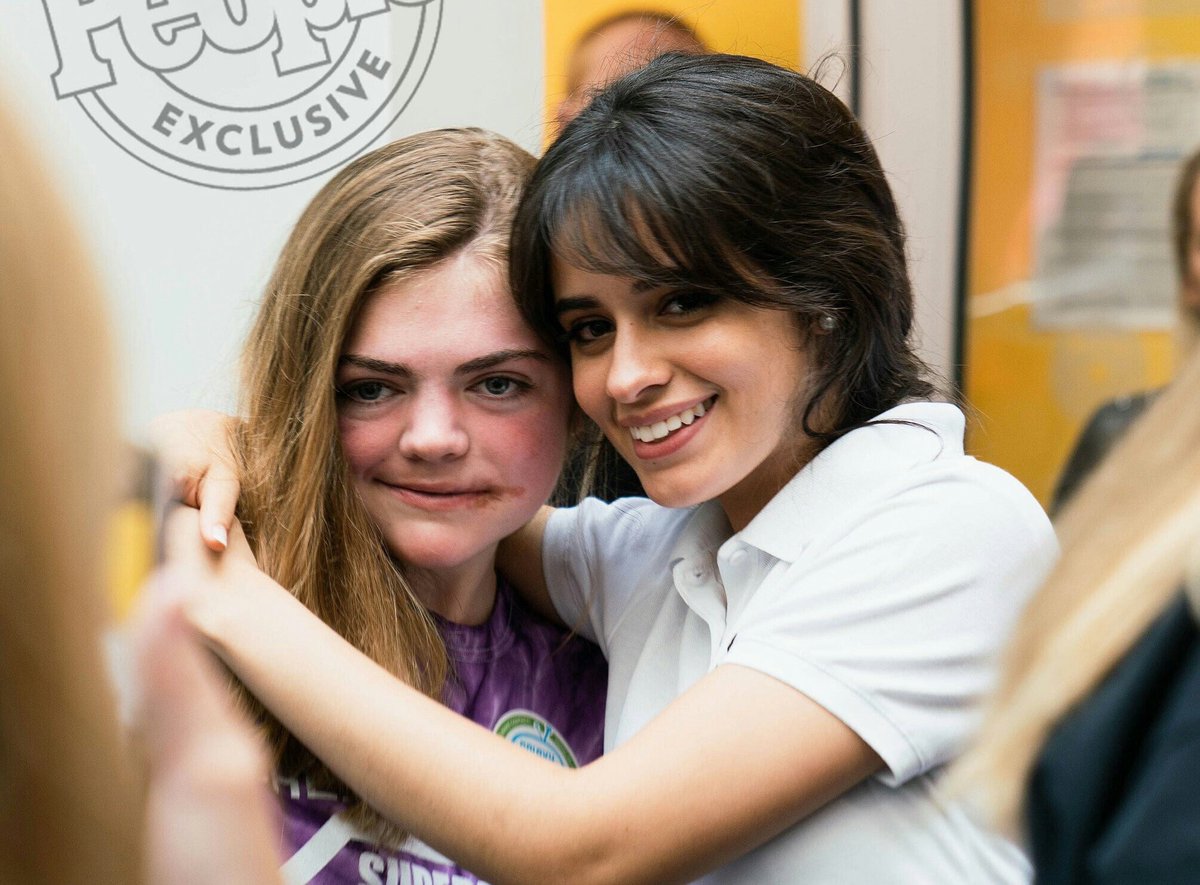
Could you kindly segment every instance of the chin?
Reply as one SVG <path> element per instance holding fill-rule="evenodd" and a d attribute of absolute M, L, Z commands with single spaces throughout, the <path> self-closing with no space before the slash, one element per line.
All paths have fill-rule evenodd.
<path fill-rule="evenodd" d="M 406 533 L 403 539 L 391 539 L 389 547 L 393 555 L 402 563 L 422 570 L 439 571 L 458 568 L 475 558 L 485 551 L 489 545 L 464 543 L 461 532 L 455 537 L 423 536 Z"/>
<path fill-rule="evenodd" d="M 681 508 L 688 507 L 705 502 L 715 496 L 709 495 L 691 483 L 672 481 L 664 476 L 659 478 L 643 476 L 639 474 L 639 478 L 648 497 L 659 505 L 670 508 Z"/>

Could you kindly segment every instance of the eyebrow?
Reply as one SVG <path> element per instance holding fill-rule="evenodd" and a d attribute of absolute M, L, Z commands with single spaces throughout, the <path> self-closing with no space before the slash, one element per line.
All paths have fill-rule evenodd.
<path fill-rule="evenodd" d="M 508 362 L 524 359 L 532 359 L 549 364 L 551 360 L 548 354 L 536 349 L 509 349 L 499 351 L 470 360 L 457 367 L 456 374 L 471 374 L 489 369 Z"/>
<path fill-rule="evenodd" d="M 554 311 L 556 316 L 575 310 L 591 309 L 597 307 L 599 303 L 595 298 L 588 296 L 582 296 L 578 297 L 573 297 L 557 299 L 554 304 Z"/>
<path fill-rule="evenodd" d="M 574 297 L 564 297 L 555 301 L 554 310 L 556 316 L 573 310 L 592 309 L 599 306 L 599 301 L 591 296 L 578 296 Z M 665 284 L 642 280 L 636 280 L 631 284 L 634 291 L 641 294 L 663 288 Z"/>
<path fill-rule="evenodd" d="M 410 379 L 414 373 L 405 365 L 363 356 L 347 354 L 339 357 L 339 365 L 353 365 L 366 370 Z"/>
<path fill-rule="evenodd" d="M 544 352 L 534 349 L 505 349 L 481 356 L 468 361 L 456 367 L 455 374 L 474 374 L 513 361 L 524 359 L 532 359 L 547 363 L 551 361 L 550 357 Z M 413 378 L 416 374 L 408 365 L 352 354 L 340 356 L 339 365 L 353 365 L 366 370 L 408 379 Z"/>

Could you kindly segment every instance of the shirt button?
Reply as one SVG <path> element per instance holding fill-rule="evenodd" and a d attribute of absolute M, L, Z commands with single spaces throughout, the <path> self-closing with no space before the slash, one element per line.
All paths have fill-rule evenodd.
<path fill-rule="evenodd" d="M 733 565 L 740 565 L 745 562 L 748 556 L 747 552 L 742 548 L 739 547 L 732 552 L 729 557 L 729 563 Z"/>

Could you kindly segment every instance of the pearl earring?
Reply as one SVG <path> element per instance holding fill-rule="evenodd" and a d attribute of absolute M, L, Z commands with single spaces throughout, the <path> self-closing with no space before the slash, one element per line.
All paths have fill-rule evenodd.
<path fill-rule="evenodd" d="M 823 314 L 818 321 L 818 327 L 825 332 L 831 332 L 836 328 L 837 322 L 834 316 L 830 314 Z"/>

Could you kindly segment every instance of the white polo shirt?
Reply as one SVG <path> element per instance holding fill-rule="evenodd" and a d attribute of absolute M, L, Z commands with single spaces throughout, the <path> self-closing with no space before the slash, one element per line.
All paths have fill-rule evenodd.
<path fill-rule="evenodd" d="M 687 509 L 666 509 L 644 499 L 625 499 L 609 506 L 593 499 L 551 517 L 544 546 L 545 575 L 563 621 L 599 643 L 610 663 L 605 751 L 626 740 L 705 674 L 725 662 L 760 670 L 802 691 L 850 727 L 884 759 L 886 769 L 749 855 L 700 880 L 706 883 L 917 883 L 1026 882 L 1030 869 L 1016 848 L 980 828 L 938 791 L 938 768 L 957 755 L 977 724 L 979 701 L 993 684 L 998 655 L 1023 604 L 1047 572 L 1058 551 L 1049 521 L 1031 494 L 1009 474 L 963 454 L 963 414 L 951 404 L 915 403 L 896 407 L 875 419 L 909 424 L 879 423 L 852 431 L 806 465 L 741 532 L 734 534 L 715 501 Z M 747 750 L 770 737 L 747 723 Z"/>

